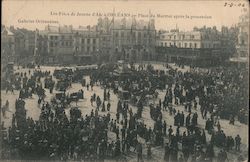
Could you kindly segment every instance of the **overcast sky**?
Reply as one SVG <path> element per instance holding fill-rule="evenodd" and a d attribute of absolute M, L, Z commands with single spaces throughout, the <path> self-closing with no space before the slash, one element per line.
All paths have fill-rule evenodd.
<path fill-rule="evenodd" d="M 98 16 L 92 15 L 94 13 L 112 13 L 114 9 L 116 13 L 127 13 L 131 15 L 137 15 L 137 20 L 142 18 L 138 18 L 138 14 L 142 14 L 145 15 L 150 13 L 155 16 L 155 23 L 156 29 L 162 29 L 169 30 L 178 26 L 179 29 L 187 31 L 192 30 L 194 26 L 201 27 L 205 25 L 208 26 L 216 26 L 220 30 L 222 25 L 230 27 L 238 22 L 241 12 L 243 3 L 247 9 L 248 2 L 239 0 L 233 1 L 166 1 L 82 1 L 78 0 L 72 1 L 62 1 L 57 0 L 52 2 L 47 0 L 46 1 L 30 0 L 6 0 L 2 2 L 2 24 L 9 26 L 13 25 L 16 27 L 32 29 L 43 29 L 48 24 L 35 22 L 21 23 L 17 21 L 26 20 L 30 21 L 43 20 L 58 21 L 59 24 L 52 23 L 51 25 L 73 25 L 74 27 L 90 25 L 95 25 L 97 22 Z M 78 12 L 84 14 L 89 14 L 92 16 L 72 16 L 52 15 L 51 12 L 56 13 L 62 12 L 71 14 L 72 12 L 76 14 Z M 159 18 L 156 14 L 172 16 L 172 17 Z M 206 18 L 198 18 L 190 19 L 193 16 L 203 16 Z M 232 2 L 234 3 L 232 7 L 228 6 Z M 116 20 L 121 18 L 115 17 Z M 143 19 L 147 20 L 150 18 L 145 18 Z M 224 6 L 226 2 L 228 4 L 225 6 Z M 176 15 L 180 17 L 173 17 Z M 189 19 L 185 16 L 189 16 Z"/>

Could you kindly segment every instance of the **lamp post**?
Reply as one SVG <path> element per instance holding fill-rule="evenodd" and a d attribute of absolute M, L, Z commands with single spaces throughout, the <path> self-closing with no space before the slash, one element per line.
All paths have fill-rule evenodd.
<path fill-rule="evenodd" d="M 35 47 L 34 52 L 34 59 L 33 60 L 35 64 L 39 64 L 39 56 L 37 54 L 37 49 L 38 51 L 37 47 Z"/>
<path fill-rule="evenodd" d="M 98 47 L 96 51 L 96 57 L 97 55 L 96 59 L 98 59 L 96 61 L 99 67 L 100 64 L 101 66 L 101 60 L 99 52 L 99 51 Z"/>
<path fill-rule="evenodd" d="M 73 59 L 75 59 L 78 60 L 78 61 L 76 61 L 77 62 L 77 65 L 79 63 L 82 61 L 81 58 L 79 60 L 77 56 L 78 56 L 78 47 L 75 48 L 75 52 L 73 53 Z M 74 63 L 76 62 L 73 60 Z M 79 62 L 78 61 L 79 61 Z"/>

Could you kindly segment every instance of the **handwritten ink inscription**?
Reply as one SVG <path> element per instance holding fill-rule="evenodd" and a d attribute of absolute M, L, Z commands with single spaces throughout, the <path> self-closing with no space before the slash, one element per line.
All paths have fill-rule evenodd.
<path fill-rule="evenodd" d="M 245 7 L 245 3 L 243 3 L 237 2 L 239 3 L 235 2 L 225 2 L 224 7 Z"/>

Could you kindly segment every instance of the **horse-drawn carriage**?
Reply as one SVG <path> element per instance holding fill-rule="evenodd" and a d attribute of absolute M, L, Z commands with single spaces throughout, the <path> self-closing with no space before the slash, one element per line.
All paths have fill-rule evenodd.
<path fill-rule="evenodd" d="M 78 109 L 78 107 L 74 107 L 70 109 L 70 118 L 74 121 L 75 121 L 80 118 L 81 118 L 81 113 L 82 115 L 81 110 Z"/>
<path fill-rule="evenodd" d="M 158 120 L 158 118 L 162 117 L 162 113 L 160 109 L 161 108 L 155 107 L 152 105 L 154 104 L 150 104 L 150 115 L 153 120 L 156 121 Z"/>
<path fill-rule="evenodd" d="M 139 102 L 143 103 L 143 106 L 145 106 L 149 105 L 150 101 L 154 101 L 154 98 L 155 100 L 158 96 L 158 92 L 153 88 L 149 88 L 151 89 L 147 89 L 136 91 L 137 92 L 132 92 L 131 103 L 134 104 L 139 103 Z"/>
<path fill-rule="evenodd" d="M 45 88 L 49 88 L 54 86 L 55 83 L 52 79 L 52 77 L 46 77 L 44 81 L 45 83 Z"/>
<path fill-rule="evenodd" d="M 149 78 L 150 83 L 151 81 L 151 86 L 156 88 L 159 89 L 164 89 L 165 87 L 165 83 L 162 77 L 161 80 L 158 76 L 154 75 L 150 77 Z"/>
<path fill-rule="evenodd" d="M 142 95 L 141 93 L 142 99 L 143 97 L 148 104 L 149 102 L 147 101 L 153 100 L 153 101 L 157 98 L 159 94 L 156 90 L 155 88 L 151 87 L 151 88 L 143 90 Z"/>
<path fill-rule="evenodd" d="M 82 83 L 84 75 L 85 76 L 90 75 L 98 69 L 98 66 L 96 65 L 89 65 L 85 66 L 77 66 L 74 72 L 73 71 L 72 80 L 74 82 L 80 82 Z"/>
<path fill-rule="evenodd" d="M 98 66 L 96 65 L 88 65 L 86 66 L 80 66 L 76 67 L 76 68 L 75 72 L 82 75 L 90 75 L 90 74 L 98 69 Z"/>
<path fill-rule="evenodd" d="M 70 104 L 67 99 L 67 95 L 66 97 L 65 93 L 61 92 L 57 93 L 56 93 L 54 97 L 51 98 L 51 103 L 56 104 L 60 104 L 58 103 L 65 105 L 69 105 Z"/>
<path fill-rule="evenodd" d="M 83 91 L 81 91 L 77 92 L 71 93 L 69 97 L 71 102 L 74 101 L 74 102 L 78 102 L 79 99 L 84 99 L 84 96 Z"/>
<path fill-rule="evenodd" d="M 83 91 L 78 91 L 80 92 L 75 92 L 68 95 L 67 95 L 63 92 L 56 93 L 54 97 L 51 99 L 52 103 L 60 103 L 65 105 L 63 106 L 66 106 L 70 104 L 72 102 L 78 102 L 79 100 L 84 98 L 83 93 Z"/>
<path fill-rule="evenodd" d="M 57 92 L 53 98 L 52 96 L 51 103 L 55 104 L 59 104 L 62 105 L 63 108 L 67 107 L 72 102 L 72 98 L 68 95 L 67 95 L 63 92 L 59 92 L 58 94 Z"/>
<path fill-rule="evenodd" d="M 57 78 L 55 79 L 65 79 L 71 77 L 72 77 L 73 73 L 73 69 L 68 68 L 64 68 L 62 69 L 58 69 L 54 70 L 53 76 Z"/>
<path fill-rule="evenodd" d="M 56 90 L 62 91 L 66 91 L 66 90 L 70 85 L 69 81 L 65 80 L 59 80 L 56 85 Z"/>
<path fill-rule="evenodd" d="M 195 126 L 190 126 L 188 127 L 193 127 L 192 128 L 196 133 L 188 135 L 187 136 L 182 138 L 183 147 L 189 147 L 189 149 L 192 149 L 193 148 L 195 144 L 202 144 L 203 142 L 201 136 L 198 134 L 201 132 L 201 128 L 199 128 Z M 189 129 L 191 128 L 187 128 Z"/>
<path fill-rule="evenodd" d="M 130 97 L 131 99 L 131 94 L 128 92 L 130 91 L 118 90 L 118 95 L 120 99 L 125 101 L 129 101 Z"/>

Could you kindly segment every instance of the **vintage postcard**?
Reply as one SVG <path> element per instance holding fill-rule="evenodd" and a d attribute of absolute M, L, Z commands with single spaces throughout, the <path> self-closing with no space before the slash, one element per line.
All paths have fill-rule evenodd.
<path fill-rule="evenodd" d="M 188 0 L 168 1 L 140 0 L 135 1 L 125 0 L 90 1 L 84 0 L 2 0 L 1 42 L 1 87 L 0 126 L 0 161 L 12 162 L 73 161 L 90 161 L 163 162 L 247 162 L 249 146 L 249 30 L 249 2 L 245 0 Z"/>

